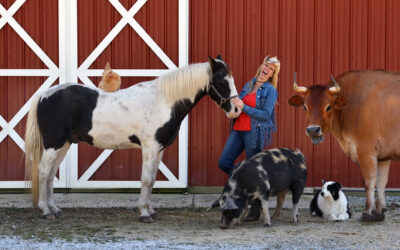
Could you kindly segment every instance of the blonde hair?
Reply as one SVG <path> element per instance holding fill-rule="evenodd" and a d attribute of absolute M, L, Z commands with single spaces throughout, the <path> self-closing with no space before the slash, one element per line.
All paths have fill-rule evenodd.
<path fill-rule="evenodd" d="M 268 58 L 270 57 L 268 55 L 263 61 L 263 62 L 258 68 L 255 76 L 256 80 L 259 76 L 261 72 L 261 69 L 265 63 L 266 64 L 273 66 L 275 69 L 272 78 L 271 84 L 276 90 L 278 86 L 278 76 L 280 69 L 280 62 L 277 57 Z"/>

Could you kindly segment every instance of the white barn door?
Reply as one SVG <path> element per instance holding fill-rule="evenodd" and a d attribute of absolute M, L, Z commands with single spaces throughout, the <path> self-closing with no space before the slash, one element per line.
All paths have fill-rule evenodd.
<path fill-rule="evenodd" d="M 78 42 L 77 5 L 77 1 L 65 0 L 61 0 L 65 8 L 68 21 L 65 25 L 68 46 L 67 51 L 68 56 L 67 65 L 68 72 L 67 82 L 74 82 L 80 81 L 86 85 L 92 86 L 96 85 L 88 78 L 91 76 L 101 76 L 102 70 L 88 69 L 92 64 L 120 32 L 126 26 L 130 26 L 140 37 L 167 67 L 167 69 L 113 69 L 123 77 L 154 76 L 159 76 L 169 71 L 188 64 L 188 0 L 179 0 L 179 39 L 179 65 L 175 65 L 166 54 L 148 34 L 135 19 L 135 14 L 149 1 L 145 0 L 140 0 L 136 2 L 127 10 L 118 0 L 108 0 L 118 13 L 123 17 L 119 21 L 96 47 L 84 61 L 81 65 L 77 65 L 78 60 L 77 47 Z M 68 162 L 67 174 L 70 178 L 67 181 L 67 185 L 72 188 L 140 188 L 140 181 L 105 181 L 89 180 L 92 176 L 112 153 L 114 150 L 104 150 L 82 175 L 78 176 L 78 150 L 77 145 L 73 145 L 67 155 L 67 164 Z M 157 188 L 183 188 L 187 186 L 188 152 L 188 120 L 186 116 L 184 120 L 179 133 L 179 172 L 178 177 L 174 175 L 163 162 L 160 163 L 159 170 L 168 179 L 165 181 L 156 181 L 154 187 Z"/>
<path fill-rule="evenodd" d="M 59 0 L 58 14 L 59 28 L 59 62 L 53 62 L 24 29 L 12 16 L 25 4 L 25 0 L 16 0 L 8 10 L 0 2 L 0 30 L 8 23 L 21 38 L 44 63 L 49 69 L 0 69 L 0 76 L 41 76 L 48 77 L 37 91 L 47 90 L 58 78 L 60 84 L 71 82 L 81 82 L 86 85 L 95 86 L 88 77 L 95 76 L 101 76 L 103 70 L 88 69 L 92 64 L 107 47 L 125 26 L 130 26 L 143 40 L 165 65 L 168 69 L 113 69 L 123 77 L 159 76 L 169 71 L 188 64 L 188 13 L 189 9 L 188 0 L 179 0 L 179 38 L 179 65 L 175 65 L 165 53 L 135 19 L 135 14 L 149 1 L 143 0 L 136 1 L 128 10 L 117 0 L 109 0 L 110 4 L 115 8 L 122 17 L 121 19 L 97 46 L 81 65 L 78 65 L 78 35 L 77 0 Z M 58 188 L 140 188 L 140 181 L 93 181 L 89 180 L 107 158 L 112 154 L 113 150 L 104 150 L 82 175 L 78 176 L 78 147 L 75 143 L 70 149 L 60 167 L 59 176 L 54 182 L 54 186 Z M 187 187 L 188 151 L 188 121 L 187 116 L 183 121 L 179 134 L 179 173 L 176 177 L 162 161 L 158 169 L 166 177 L 167 181 L 156 181 L 154 188 L 182 188 Z M 11 120 L 7 122 L 0 114 L 0 144 L 8 135 L 24 151 L 24 141 L 13 128 L 22 120 L 29 110 L 31 97 Z M 0 181 L 0 188 L 25 188 L 25 181 Z"/>

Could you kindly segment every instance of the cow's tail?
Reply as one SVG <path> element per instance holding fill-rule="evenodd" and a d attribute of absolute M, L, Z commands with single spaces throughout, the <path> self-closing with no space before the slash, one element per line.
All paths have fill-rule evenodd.
<path fill-rule="evenodd" d="M 39 100 L 40 100 L 41 94 L 36 94 L 32 100 L 31 106 L 29 111 L 26 125 L 25 142 L 25 179 L 26 187 L 31 189 L 33 203 L 35 208 L 37 207 L 39 196 L 39 187 L 38 170 L 40 161 L 42 157 L 43 151 L 43 143 L 41 134 L 40 134 L 37 117 L 37 108 Z"/>

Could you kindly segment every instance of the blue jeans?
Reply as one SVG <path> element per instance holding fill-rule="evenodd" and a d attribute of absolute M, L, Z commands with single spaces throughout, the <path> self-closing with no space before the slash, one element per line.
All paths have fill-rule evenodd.
<path fill-rule="evenodd" d="M 235 168 L 234 162 L 245 148 L 246 154 L 246 159 L 250 158 L 262 150 L 257 148 L 252 148 L 251 143 L 251 131 L 239 131 L 233 130 L 229 136 L 221 155 L 219 161 L 219 168 L 226 173 L 229 174 Z"/>

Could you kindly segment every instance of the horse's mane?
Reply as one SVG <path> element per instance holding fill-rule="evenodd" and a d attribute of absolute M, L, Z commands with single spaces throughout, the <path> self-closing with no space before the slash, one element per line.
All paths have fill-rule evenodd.
<path fill-rule="evenodd" d="M 205 88 L 209 82 L 211 77 L 211 69 L 210 65 L 207 61 L 206 63 L 193 64 L 183 67 L 161 76 L 157 79 L 158 83 L 158 89 L 159 93 L 165 97 L 168 103 L 173 103 L 178 100 L 189 99 L 193 102 L 199 90 Z"/>

